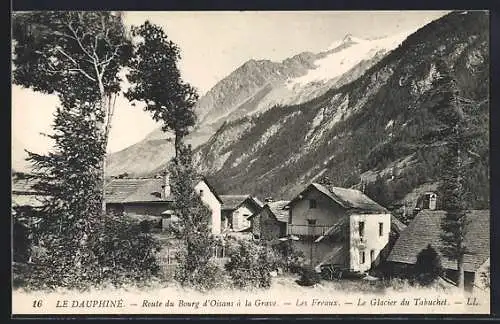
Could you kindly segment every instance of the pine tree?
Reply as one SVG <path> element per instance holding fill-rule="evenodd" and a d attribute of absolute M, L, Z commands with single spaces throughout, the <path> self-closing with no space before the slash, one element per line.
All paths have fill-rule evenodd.
<path fill-rule="evenodd" d="M 45 283 L 50 286 L 64 285 L 70 281 L 74 283 L 83 280 L 82 276 L 89 272 L 95 260 L 93 254 L 87 245 L 88 241 L 88 236 L 92 234 L 95 225 L 101 217 L 101 205 L 102 191 L 100 172 L 101 161 L 105 153 L 103 139 L 99 137 L 97 122 L 92 117 L 93 109 L 86 105 L 69 108 L 63 107 L 57 108 L 53 126 L 54 134 L 48 136 L 54 140 L 54 150 L 45 156 L 29 152 L 29 160 L 33 163 L 34 171 L 32 176 L 39 180 L 34 184 L 35 189 L 50 194 L 39 214 L 42 218 L 38 232 L 40 242 L 47 251 L 45 258 L 41 260 L 41 266 L 51 270 L 43 273 L 47 276 Z"/>
<path fill-rule="evenodd" d="M 467 228 L 470 221 L 467 217 L 467 193 L 464 185 L 466 162 L 467 157 L 465 153 L 469 150 L 471 135 L 467 127 L 463 111 L 458 100 L 458 91 L 454 81 L 444 61 L 438 61 L 437 67 L 441 77 L 437 79 L 434 85 L 436 89 L 437 109 L 435 113 L 444 126 L 447 137 L 447 149 L 442 159 L 444 168 L 442 172 L 441 183 L 439 189 L 442 209 L 446 211 L 446 215 L 441 224 L 442 233 L 441 238 L 443 245 L 441 251 L 446 258 L 456 261 L 458 274 L 457 287 L 464 287 L 464 257 L 468 250 L 465 244 L 465 238 L 467 234 Z"/>

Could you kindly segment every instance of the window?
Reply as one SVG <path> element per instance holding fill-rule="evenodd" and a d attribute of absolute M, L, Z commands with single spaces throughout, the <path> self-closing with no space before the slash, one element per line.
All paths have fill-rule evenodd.
<path fill-rule="evenodd" d="M 316 225 L 316 220 L 314 219 L 309 219 L 307 220 L 308 224 L 309 225 Z"/>
<path fill-rule="evenodd" d="M 364 264 L 365 262 L 365 253 L 364 251 L 360 251 L 360 264 Z"/>
<path fill-rule="evenodd" d="M 203 195 L 203 190 L 199 190 L 199 193 L 202 198 Z"/>
<path fill-rule="evenodd" d="M 309 202 L 309 207 L 310 209 L 314 209 L 317 208 L 317 204 L 316 200 L 312 199 L 310 199 Z"/>
<path fill-rule="evenodd" d="M 370 253 L 370 257 L 371 263 L 374 263 L 375 261 L 375 250 L 371 250 Z"/>
<path fill-rule="evenodd" d="M 360 238 L 363 238 L 364 234 L 365 221 L 364 223 L 364 221 L 360 221 L 359 224 L 359 234 Z"/>
<path fill-rule="evenodd" d="M 383 224 L 381 221 L 379 224 L 379 236 L 383 236 Z"/>

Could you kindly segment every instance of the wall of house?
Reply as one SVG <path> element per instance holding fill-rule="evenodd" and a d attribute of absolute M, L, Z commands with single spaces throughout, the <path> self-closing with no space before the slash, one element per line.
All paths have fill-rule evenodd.
<path fill-rule="evenodd" d="M 244 203 L 232 212 L 232 220 L 233 230 L 238 231 L 248 228 L 251 225 L 249 220 L 246 219 L 253 214 L 253 210 L 248 204 Z"/>
<path fill-rule="evenodd" d="M 196 192 L 200 193 L 201 189 L 203 191 L 201 195 L 201 199 L 209 208 L 212 212 L 211 222 L 210 223 L 212 234 L 221 234 L 221 204 L 204 181 L 200 181 L 195 187 Z"/>
<path fill-rule="evenodd" d="M 137 203 L 123 204 L 123 212 L 130 215 L 140 215 L 157 216 L 161 216 L 162 212 L 167 211 L 165 210 L 171 209 L 171 203 L 167 202 L 161 202 L 157 203 Z M 115 206 L 111 206 L 110 208 L 119 209 L 121 207 Z"/>
<path fill-rule="evenodd" d="M 312 219 L 316 220 L 316 225 L 320 225 L 331 226 L 338 222 L 341 217 L 345 215 L 346 210 L 323 194 L 316 190 L 312 190 L 305 193 L 303 199 L 295 202 L 290 208 L 290 215 L 289 224 L 294 225 L 308 225 L 307 219 Z M 310 199 L 316 200 L 316 208 L 310 208 Z"/>
<path fill-rule="evenodd" d="M 286 236 L 286 223 L 280 222 L 275 219 L 273 215 L 271 215 L 269 209 L 265 208 L 259 215 L 253 218 L 260 218 L 259 222 L 261 238 L 267 240 L 271 240 L 280 238 Z"/>
<path fill-rule="evenodd" d="M 389 240 L 391 214 L 354 214 L 350 216 L 350 270 L 363 272 L 369 270 L 373 263 L 377 264 L 381 250 L 388 244 Z M 359 229 L 359 225 L 362 220 L 364 223 L 364 232 L 362 237 L 360 237 Z M 379 236 L 379 223 L 383 224 L 382 232 Z M 365 260 L 363 263 L 361 253 L 364 252 Z"/>
<path fill-rule="evenodd" d="M 261 233 L 261 213 L 264 212 L 264 209 L 261 211 L 256 215 L 252 217 L 250 221 L 251 225 L 251 231 L 255 238 L 256 236 L 260 237 Z"/>
<path fill-rule="evenodd" d="M 298 241 L 293 241 L 294 248 L 303 253 L 306 264 L 311 264 L 311 256 L 312 258 L 312 266 L 315 267 L 326 259 L 330 253 L 339 247 L 341 247 L 344 243 L 330 241 L 326 240 L 316 243 L 312 240 L 302 239 Z M 348 259 L 344 256 L 339 256 L 339 258 L 331 258 L 331 263 L 344 265 L 348 268 Z"/>

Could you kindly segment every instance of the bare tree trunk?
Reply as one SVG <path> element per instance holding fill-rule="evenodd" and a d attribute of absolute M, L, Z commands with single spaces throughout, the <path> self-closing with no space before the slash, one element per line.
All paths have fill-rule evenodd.
<path fill-rule="evenodd" d="M 463 289 L 464 287 L 464 258 L 462 254 L 457 260 L 457 266 L 458 276 L 457 283 L 457 287 Z"/>

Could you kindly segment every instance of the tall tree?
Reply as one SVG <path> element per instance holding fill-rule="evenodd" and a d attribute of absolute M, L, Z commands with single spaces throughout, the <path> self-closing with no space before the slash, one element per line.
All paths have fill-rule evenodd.
<path fill-rule="evenodd" d="M 473 136 L 466 124 L 464 113 L 458 98 L 458 89 L 444 61 L 438 61 L 437 67 L 440 75 L 435 84 L 437 90 L 435 94 L 437 101 L 435 114 L 444 126 L 443 134 L 447 135 L 447 148 L 442 160 L 443 166 L 441 182 L 439 189 L 442 209 L 446 211 L 446 215 L 441 224 L 442 233 L 441 238 L 443 245 L 441 251 L 446 258 L 456 261 L 458 274 L 457 286 L 462 288 L 464 284 L 464 257 L 468 250 L 465 239 L 467 234 L 468 225 L 470 221 L 467 216 L 467 193 L 464 184 L 465 179 L 464 175 L 468 157 L 466 153 L 470 151 L 470 140 Z"/>
<path fill-rule="evenodd" d="M 59 285 L 71 282 L 83 281 L 83 275 L 93 268 L 95 259 L 94 255 L 87 245 L 89 236 L 93 233 L 96 224 L 101 218 L 101 204 L 102 192 L 100 172 L 101 161 L 104 154 L 104 146 L 99 144 L 96 130 L 98 126 L 95 120 L 91 118 L 94 109 L 86 105 L 81 105 L 70 108 L 58 107 L 56 111 L 53 128 L 55 134 L 47 135 L 54 140 L 54 149 L 46 155 L 29 153 L 29 159 L 33 165 L 33 176 L 37 179 L 33 189 L 49 194 L 39 215 L 43 218 L 38 231 L 39 240 L 48 253 L 40 261 L 41 265 L 51 269 L 49 273 L 43 271 L 44 283 L 50 286 Z"/>
<path fill-rule="evenodd" d="M 93 109 L 88 117 L 96 120 L 97 128 L 96 145 L 101 145 L 106 149 L 116 98 L 120 90 L 120 81 L 119 72 L 129 59 L 131 52 L 131 44 L 119 12 L 91 11 L 80 12 L 70 11 L 54 11 L 38 12 L 16 13 L 13 18 L 14 60 L 13 83 L 47 94 L 56 94 L 64 107 L 68 108 L 86 103 Z M 100 160 L 101 186 L 104 189 L 105 181 L 105 154 Z M 102 211 L 105 211 L 104 190 L 102 190 L 101 205 Z"/>
<path fill-rule="evenodd" d="M 198 98 L 196 90 L 189 84 L 183 81 L 177 63 L 181 59 L 179 47 L 169 39 L 161 27 L 146 21 L 143 25 L 132 28 L 132 34 L 136 42 L 134 55 L 130 62 L 127 78 L 131 85 L 125 95 L 131 101 L 137 100 L 145 103 L 144 109 L 152 114 L 154 120 L 162 123 L 162 131 L 173 131 L 175 138 L 175 158 L 179 155 L 182 148 L 182 140 L 189 132 L 189 128 L 195 124 L 196 118 L 194 111 L 194 106 Z"/>

